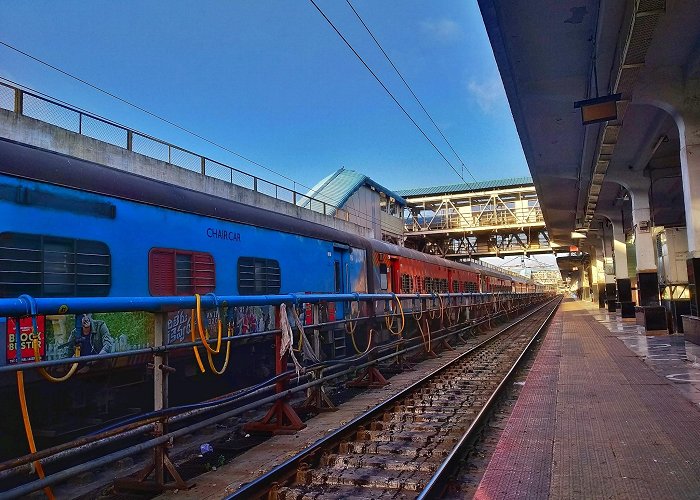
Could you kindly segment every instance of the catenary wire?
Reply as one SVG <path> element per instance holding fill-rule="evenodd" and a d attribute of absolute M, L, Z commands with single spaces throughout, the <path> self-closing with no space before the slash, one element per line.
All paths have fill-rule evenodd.
<path fill-rule="evenodd" d="M 377 46 L 416 101 L 454 154 L 459 160 L 461 165 L 476 183 L 477 180 L 442 131 L 404 77 L 365 22 L 349 0 L 346 0 L 346 2 Z"/>
<path fill-rule="evenodd" d="M 0 44 L 12 49 L 59 72 L 91 87 L 105 94 L 171 125 L 187 133 L 199 138 L 213 145 L 238 156 L 243 159 L 250 162 L 291 182 L 298 186 L 308 189 L 311 194 L 302 196 L 302 197 L 310 198 L 309 205 L 314 201 L 322 201 L 334 206 L 335 201 L 326 195 L 317 191 L 312 188 L 286 176 L 278 173 L 274 170 L 259 163 L 249 159 L 227 148 L 205 138 L 193 132 L 139 106 L 119 97 L 108 91 L 102 89 L 54 66 L 14 47 L 0 40 Z M 0 76 L 0 79 L 13 85 L 27 89 L 34 93 L 52 101 L 60 103 L 73 109 L 90 115 L 117 126 L 122 126 L 108 119 L 95 115 L 87 110 L 32 88 L 27 87 L 4 76 Z M 379 222 L 379 219 L 354 207 L 336 207 L 349 212 L 356 216 L 360 219 L 369 222 Z"/>
<path fill-rule="evenodd" d="M 308 0 L 317 10 L 337 34 L 360 61 L 390 97 L 399 107 L 406 116 L 420 132 L 429 143 L 450 167 L 462 180 L 463 182 L 467 183 L 461 174 L 452 164 L 449 160 L 440 150 L 398 100 L 383 82 L 369 66 L 362 57 L 317 4 L 314 0 Z"/>
<path fill-rule="evenodd" d="M 4 41 L 0 40 L 0 44 L 60 73 L 142 112 L 172 126 L 205 142 L 230 153 L 246 161 L 278 176 L 284 179 L 311 191 L 313 188 L 305 185 L 275 170 L 249 158 L 227 147 L 209 139 L 195 132 L 149 110 L 100 87 L 62 69 L 50 63 L 28 53 Z M 353 213 L 359 218 L 368 222 L 378 222 L 379 219 L 357 209 L 353 207 L 346 207 L 342 209 Z M 321 193 L 315 192 L 312 197 L 333 205 L 333 200 L 329 198 Z M 40 92 L 36 92 L 48 98 L 59 100 Z M 17 83 L 5 78 L 8 82 Z M 64 101 L 60 101 L 67 105 L 72 106 Z"/>

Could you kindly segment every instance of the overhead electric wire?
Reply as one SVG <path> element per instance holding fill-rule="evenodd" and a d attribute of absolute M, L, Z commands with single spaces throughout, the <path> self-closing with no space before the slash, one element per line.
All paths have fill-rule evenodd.
<path fill-rule="evenodd" d="M 478 182 L 455 149 L 439 127 L 423 104 L 392 60 L 360 15 L 349 0 L 346 0 L 346 2 L 382 53 L 395 71 L 399 77 L 421 108 L 454 154 L 459 160 L 461 165 L 472 178 L 476 182 Z"/>
<path fill-rule="evenodd" d="M 250 163 L 292 182 L 296 182 L 295 180 L 247 157 L 239 153 L 213 141 L 168 119 L 146 109 L 134 103 L 70 73 L 41 59 L 19 49 L 1 40 L 0 44 L 56 71 L 62 74 L 78 81 L 98 91 L 130 106 L 189 134 L 226 151 Z"/>
<path fill-rule="evenodd" d="M 312 188 L 247 157 L 176 123 L 115 94 L 85 80 L 7 43 L 0 39 L 0 44 L 58 72 L 113 98 L 176 128 L 240 158 L 299 186 L 312 191 Z M 357 217 L 368 222 L 378 222 L 378 219 L 353 207 L 335 207 L 354 213 Z M 310 199 L 309 207 L 313 201 L 320 201 L 333 205 L 333 200 L 323 194 L 315 192 L 313 196 L 302 196 Z M 90 112 L 44 93 L 32 89 L 32 91 L 49 99 L 57 101 L 86 113 Z M 24 87 L 25 86 L 3 77 L 3 79 L 15 85 Z"/>
<path fill-rule="evenodd" d="M 445 161 L 456 174 L 461 178 L 463 182 L 467 183 L 463 177 L 444 154 L 440 150 L 408 112 L 383 82 L 369 66 L 362 57 L 352 45 L 344 36 L 317 4 L 314 0 L 308 0 L 317 10 L 343 41 L 386 92 L 399 107 L 407 117 L 436 151 Z"/>

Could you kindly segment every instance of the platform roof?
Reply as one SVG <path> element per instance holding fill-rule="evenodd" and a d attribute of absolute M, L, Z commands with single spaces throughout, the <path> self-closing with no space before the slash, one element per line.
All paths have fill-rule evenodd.
<path fill-rule="evenodd" d="M 648 176 L 653 182 L 652 216 L 655 225 L 683 223 L 678 131 L 672 116 L 643 97 L 645 84 L 664 81 L 660 74 L 699 78 L 700 72 L 700 2 L 688 0 L 671 1 L 657 0 L 478 0 L 487 31 L 550 235 L 556 243 L 571 244 L 571 231 L 585 225 L 589 215 L 595 210 L 594 223 L 604 211 L 629 211 L 627 198 L 615 176 Z M 618 120 L 583 126 L 579 109 L 574 109 L 574 102 L 596 96 L 596 79 L 599 95 L 622 92 L 622 99 L 618 104 Z M 602 165 L 607 168 L 601 173 L 597 169 Z"/>
<path fill-rule="evenodd" d="M 472 183 L 461 183 L 455 184 L 407 189 L 397 191 L 398 194 L 404 197 L 423 196 L 427 196 L 444 194 L 463 193 L 481 191 L 491 189 L 526 186 L 533 183 L 532 177 L 518 177 L 514 178 L 492 180 L 480 181 Z"/>

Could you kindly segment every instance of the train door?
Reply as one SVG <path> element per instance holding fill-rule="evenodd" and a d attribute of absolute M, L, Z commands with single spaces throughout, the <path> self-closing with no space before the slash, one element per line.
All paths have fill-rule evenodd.
<path fill-rule="evenodd" d="M 396 257 L 391 257 L 390 260 L 391 277 L 390 281 L 391 285 L 391 291 L 394 293 L 401 293 L 400 260 Z"/>
<path fill-rule="evenodd" d="M 349 274 L 349 246 L 336 243 L 334 243 L 333 250 L 333 274 L 334 278 L 333 287 L 333 293 L 350 293 Z M 340 302 L 335 305 L 336 318 L 344 318 L 344 305 Z"/>

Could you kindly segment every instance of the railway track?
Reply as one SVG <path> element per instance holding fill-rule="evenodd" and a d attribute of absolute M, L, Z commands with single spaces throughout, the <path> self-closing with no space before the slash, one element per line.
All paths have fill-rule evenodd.
<path fill-rule="evenodd" d="M 455 468 L 508 378 L 558 306 L 560 300 L 554 299 L 463 354 L 437 371 L 320 440 L 313 445 L 234 493 L 229 498 L 305 499 L 387 498 L 398 499 L 440 497 Z"/>

